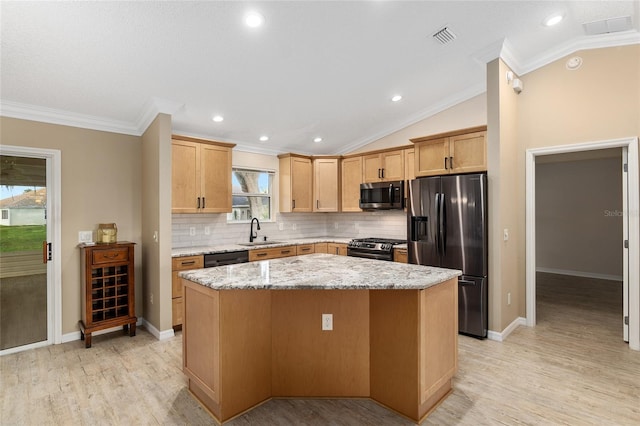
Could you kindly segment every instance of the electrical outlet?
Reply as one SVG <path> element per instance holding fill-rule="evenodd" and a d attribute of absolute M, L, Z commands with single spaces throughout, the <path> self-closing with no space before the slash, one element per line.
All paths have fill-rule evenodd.
<path fill-rule="evenodd" d="M 196 231 L 195 227 L 191 227 L 190 226 L 189 231 L 190 236 L 194 236 L 196 235 Z"/>
<path fill-rule="evenodd" d="M 151 304 L 155 303 L 153 301 L 153 295 L 151 292 L 150 297 L 150 302 Z"/>
<path fill-rule="evenodd" d="M 79 231 L 78 235 L 78 242 L 81 243 L 89 243 L 93 242 L 93 232 L 91 231 Z"/>
<path fill-rule="evenodd" d="M 210 228 L 209 226 L 205 226 L 204 229 L 205 236 L 206 235 L 210 235 Z"/>
<path fill-rule="evenodd" d="M 332 331 L 333 329 L 333 318 L 332 314 L 322 314 L 322 330 L 325 331 Z"/>
<path fill-rule="evenodd" d="M 507 294 L 507 305 L 511 305 L 511 294 L 509 291 Z"/>
<path fill-rule="evenodd" d="M 158 235 L 158 231 L 154 231 L 153 234 L 153 238 L 154 242 L 158 243 L 159 239 Z"/>
<path fill-rule="evenodd" d="M 284 224 L 281 222 L 279 222 L 278 225 L 278 229 L 281 231 L 283 231 L 284 227 Z"/>
<path fill-rule="evenodd" d="M 295 231 L 297 227 L 295 223 L 292 224 L 292 229 Z"/>
<path fill-rule="evenodd" d="M 337 229 L 339 228 L 339 226 L 338 222 L 334 222 L 334 228 Z"/>

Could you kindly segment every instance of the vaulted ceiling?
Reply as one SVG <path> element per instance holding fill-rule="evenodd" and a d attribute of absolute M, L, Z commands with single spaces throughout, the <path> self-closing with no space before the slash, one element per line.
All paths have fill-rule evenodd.
<path fill-rule="evenodd" d="M 486 63 L 501 55 L 516 73 L 523 74 L 579 49 L 639 42 L 640 1 L 375 1 L 329 1 L 97 2 L 1 2 L 1 48 L 0 111 L 2 115 L 140 135 L 157 111 L 172 113 L 173 132 L 237 143 L 240 149 L 263 153 L 296 152 L 312 154 L 346 153 L 485 91 Z M 242 19 L 253 10 L 264 17 L 264 24 L 256 29 L 246 26 Z M 542 24 L 546 18 L 559 12 L 565 19 L 553 28 Z M 452 34 L 444 45 L 432 36 L 445 27 Z M 588 28 L 582 24 L 610 19 L 594 26 Z M 216 114 L 225 118 L 220 123 L 212 120 Z M 395 94 L 403 97 L 397 103 L 390 100 Z"/>

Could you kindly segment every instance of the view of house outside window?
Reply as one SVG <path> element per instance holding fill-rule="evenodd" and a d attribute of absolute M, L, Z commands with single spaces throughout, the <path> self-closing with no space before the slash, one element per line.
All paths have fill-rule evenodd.
<path fill-rule="evenodd" d="M 260 221 L 270 221 L 272 216 L 272 191 L 274 172 L 265 170 L 257 170 L 238 168 L 232 168 L 232 212 L 227 214 L 227 223 L 235 223 L 248 222 L 257 217 Z"/>

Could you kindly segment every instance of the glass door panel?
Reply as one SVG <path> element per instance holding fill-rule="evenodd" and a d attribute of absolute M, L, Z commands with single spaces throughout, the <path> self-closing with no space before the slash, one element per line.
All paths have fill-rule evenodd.
<path fill-rule="evenodd" d="M 1 155 L 0 160 L 0 345 L 0 350 L 8 349 L 48 340 L 47 305 L 48 298 L 47 273 L 47 265 L 43 258 L 43 243 L 47 241 L 47 206 L 46 159 Z"/>

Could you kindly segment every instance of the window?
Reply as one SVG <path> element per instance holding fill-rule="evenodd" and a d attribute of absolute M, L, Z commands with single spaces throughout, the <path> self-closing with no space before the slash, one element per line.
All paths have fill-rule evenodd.
<path fill-rule="evenodd" d="M 265 170 L 256 170 L 241 168 L 232 168 L 232 212 L 227 214 L 227 223 L 242 222 L 248 222 L 253 218 L 257 218 L 261 221 L 271 221 L 272 215 L 272 191 L 274 172 Z"/>
<path fill-rule="evenodd" d="M 3 209 L 1 213 L 2 215 L 2 219 L 4 220 L 8 220 L 9 218 L 9 211 L 5 209 Z"/>

